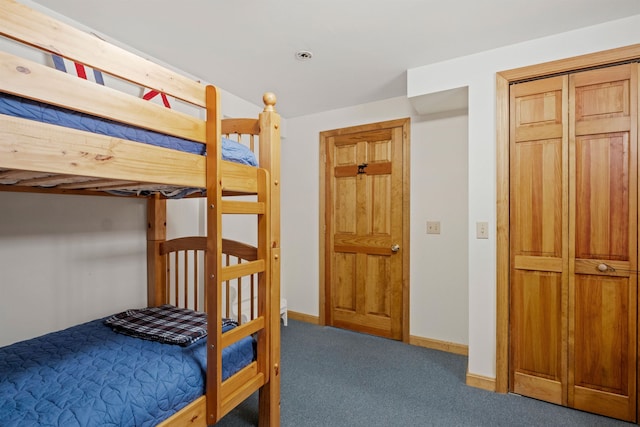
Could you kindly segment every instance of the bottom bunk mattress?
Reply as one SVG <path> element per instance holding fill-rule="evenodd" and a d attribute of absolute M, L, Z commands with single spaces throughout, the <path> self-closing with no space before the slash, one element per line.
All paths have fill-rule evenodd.
<path fill-rule="evenodd" d="M 60 331 L 0 348 L 0 426 L 154 426 L 205 393 L 206 339 L 202 339 L 186 347 L 141 339 L 116 333 L 100 319 Z M 251 336 L 223 349 L 223 379 L 228 378 L 254 360 L 254 343 Z"/>

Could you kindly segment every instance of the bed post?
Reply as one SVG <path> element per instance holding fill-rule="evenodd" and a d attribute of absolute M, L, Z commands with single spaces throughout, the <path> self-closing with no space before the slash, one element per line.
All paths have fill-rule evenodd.
<path fill-rule="evenodd" d="M 165 257 L 160 255 L 159 247 L 161 242 L 166 241 L 166 200 L 156 195 L 148 198 L 147 207 L 147 266 L 148 306 L 158 306 L 167 303 L 166 286 L 166 261 Z"/>
<path fill-rule="evenodd" d="M 275 427 L 280 425 L 280 284 L 280 115 L 275 111 L 276 97 L 273 93 L 266 93 L 263 97 L 265 108 L 259 117 L 260 129 L 260 143 L 259 160 L 260 166 L 269 170 L 271 182 L 271 210 L 270 214 L 271 242 L 271 289 L 268 326 L 270 339 L 268 346 L 270 350 L 269 361 L 269 381 L 259 391 L 259 425 Z"/>
<path fill-rule="evenodd" d="M 208 314 L 207 331 L 207 360 L 206 393 L 207 425 L 216 423 L 222 414 L 221 395 L 222 369 L 222 312 L 221 308 L 222 294 L 221 278 L 222 264 L 222 236 L 221 141 L 220 98 L 216 87 L 209 85 L 206 89 L 206 148 L 207 152 L 206 161 L 206 184 L 207 196 L 206 219 L 205 286 L 205 306 Z"/>

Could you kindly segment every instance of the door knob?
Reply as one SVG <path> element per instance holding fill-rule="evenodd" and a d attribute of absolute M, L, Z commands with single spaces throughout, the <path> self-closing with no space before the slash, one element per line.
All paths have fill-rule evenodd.
<path fill-rule="evenodd" d="M 391 246 L 391 250 L 393 253 L 397 253 L 399 251 L 400 247 L 398 244 L 395 244 Z"/>
<path fill-rule="evenodd" d="M 603 272 L 615 272 L 615 269 L 612 267 L 604 263 L 601 263 L 596 267 L 598 271 Z"/>

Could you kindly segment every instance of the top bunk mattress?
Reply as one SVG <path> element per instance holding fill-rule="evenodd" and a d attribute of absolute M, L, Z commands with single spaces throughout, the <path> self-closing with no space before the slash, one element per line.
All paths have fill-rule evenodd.
<path fill-rule="evenodd" d="M 4 427 L 49 426 L 154 426 L 205 393 L 206 338 L 186 347 L 135 338 L 115 332 L 100 319 L 60 331 L 0 348 L 0 425 Z M 223 349 L 222 376 L 226 379 L 254 360 L 254 344 L 251 336 Z"/>
<path fill-rule="evenodd" d="M 104 135 L 148 144 L 200 155 L 205 155 L 205 145 L 195 142 L 109 120 L 24 98 L 0 92 L 0 114 L 12 116 Z M 252 166 L 258 165 L 255 155 L 248 147 L 235 141 L 222 137 L 222 159 L 225 160 Z"/>

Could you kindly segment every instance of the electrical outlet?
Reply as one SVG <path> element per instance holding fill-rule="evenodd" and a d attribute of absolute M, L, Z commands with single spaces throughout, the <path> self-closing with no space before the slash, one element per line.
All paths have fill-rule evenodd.
<path fill-rule="evenodd" d="M 477 222 L 476 225 L 476 237 L 479 239 L 488 239 L 489 237 L 489 229 L 488 222 Z"/>
<path fill-rule="evenodd" d="M 440 222 L 438 221 L 427 221 L 427 234 L 440 234 Z"/>

